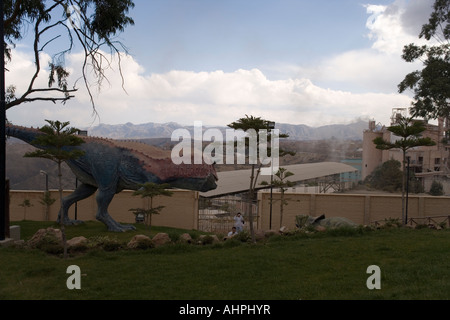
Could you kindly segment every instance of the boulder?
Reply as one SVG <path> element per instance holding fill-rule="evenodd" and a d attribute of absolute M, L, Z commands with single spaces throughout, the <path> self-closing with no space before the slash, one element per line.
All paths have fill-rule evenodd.
<path fill-rule="evenodd" d="M 129 249 L 144 248 L 148 248 L 152 246 L 153 242 L 148 236 L 144 235 L 136 235 L 128 242 L 127 246 Z"/>
<path fill-rule="evenodd" d="M 62 245 L 62 233 L 60 229 L 56 229 L 49 227 L 46 229 L 40 229 L 33 235 L 31 239 L 27 241 L 27 245 L 30 247 L 38 247 L 44 243 L 45 242 L 50 243 L 48 242 L 52 242 L 57 243 Z"/>
<path fill-rule="evenodd" d="M 167 244 L 171 242 L 171 240 L 168 234 L 166 233 L 157 233 L 152 239 L 152 241 L 155 246 L 156 247 Z"/>
<path fill-rule="evenodd" d="M 268 236 L 266 232 L 262 230 L 256 230 L 255 233 L 255 237 L 256 241 L 261 241 L 263 240 Z"/>
<path fill-rule="evenodd" d="M 281 226 L 279 230 L 280 234 L 284 234 L 288 232 L 288 228 L 285 226 Z"/>
<path fill-rule="evenodd" d="M 83 236 L 78 236 L 80 237 L 75 237 L 69 240 L 67 240 L 67 247 L 69 248 L 74 247 L 78 247 L 87 245 L 88 239 Z"/>
<path fill-rule="evenodd" d="M 315 230 L 319 232 L 323 232 L 327 230 L 326 229 L 325 227 L 321 225 L 317 225 L 316 227 L 315 225 Z"/>
<path fill-rule="evenodd" d="M 200 234 L 198 243 L 201 244 L 212 244 L 220 242 L 219 238 L 215 234 L 213 235 L 201 235 Z"/>
<path fill-rule="evenodd" d="M 179 240 L 181 241 L 179 242 L 186 243 L 192 243 L 192 238 L 188 233 L 184 233 L 182 235 L 181 233 Z"/>

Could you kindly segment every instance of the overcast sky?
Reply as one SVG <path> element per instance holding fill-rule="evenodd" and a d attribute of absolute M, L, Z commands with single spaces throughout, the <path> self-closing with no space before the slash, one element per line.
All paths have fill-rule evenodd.
<path fill-rule="evenodd" d="M 314 126 L 352 122 L 359 118 L 372 119 L 388 125 L 392 108 L 409 107 L 411 94 L 398 95 L 397 86 L 407 73 L 422 66 L 407 63 L 401 59 L 402 47 L 412 42 L 420 43 L 418 36 L 422 25 L 427 22 L 432 9 L 433 0 L 354 0 L 157 0 L 135 0 L 135 7 L 130 13 L 136 23 L 120 35 L 120 40 L 128 47 L 129 55 L 122 58 L 122 70 L 125 80 L 125 92 L 122 88 L 117 68 L 108 71 L 109 83 L 105 82 L 100 92 L 95 91 L 95 99 L 99 116 L 94 118 L 87 94 L 80 83 L 76 97 L 64 105 L 41 102 L 19 105 L 7 112 L 8 119 L 16 124 L 38 126 L 44 125 L 44 119 L 70 121 L 71 125 L 84 128 L 101 123 L 111 124 L 156 122 L 160 123 L 171 122 L 193 125 L 194 121 L 201 121 L 206 125 L 224 126 L 246 115 L 253 115 L 280 123 L 303 124 Z M 18 93 L 25 88 L 33 71 L 31 46 L 24 40 L 13 51 L 13 61 L 8 65 L 7 84 L 16 84 Z M 79 74 L 81 56 L 76 50 L 66 61 L 75 79 Z M 47 80 L 44 72 L 39 79 L 44 86 Z"/>

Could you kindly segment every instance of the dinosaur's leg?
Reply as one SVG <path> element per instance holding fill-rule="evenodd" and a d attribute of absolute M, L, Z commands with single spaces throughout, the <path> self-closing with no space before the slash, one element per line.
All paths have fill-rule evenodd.
<path fill-rule="evenodd" d="M 77 188 L 73 193 L 67 196 L 62 199 L 62 207 L 58 215 L 57 222 L 60 223 L 62 214 L 62 220 L 65 225 L 69 225 L 76 224 L 83 221 L 69 219 L 68 215 L 68 211 L 71 205 L 78 201 L 82 200 L 94 194 L 97 189 L 97 187 L 85 184 L 80 184 Z"/>
<path fill-rule="evenodd" d="M 99 189 L 99 191 L 96 198 L 97 202 L 98 209 L 96 219 L 104 223 L 107 227 L 109 231 L 118 232 L 123 232 L 129 230 L 135 230 L 135 227 L 132 225 L 123 225 L 115 221 L 109 214 L 107 210 L 109 205 L 113 198 L 115 194 L 115 192 L 108 189 Z"/>

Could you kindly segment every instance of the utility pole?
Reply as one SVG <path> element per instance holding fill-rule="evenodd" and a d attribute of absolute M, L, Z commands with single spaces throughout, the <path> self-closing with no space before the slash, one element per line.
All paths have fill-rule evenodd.
<path fill-rule="evenodd" d="M 274 176 L 273 169 L 273 153 L 271 148 L 271 172 L 270 191 L 270 215 L 269 228 L 271 231 L 272 227 L 272 216 L 273 198 L 273 174 Z M 268 131 L 270 131 L 274 129 L 275 127 L 275 122 L 270 122 L 272 121 L 268 122 Z M 272 136 L 270 140 L 272 141 Z M 271 147 L 272 149 L 272 144 Z"/>

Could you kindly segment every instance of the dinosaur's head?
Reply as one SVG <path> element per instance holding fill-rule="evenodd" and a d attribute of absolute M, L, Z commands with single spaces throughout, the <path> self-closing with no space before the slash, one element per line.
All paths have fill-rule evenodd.
<path fill-rule="evenodd" d="M 325 218 L 324 214 L 317 217 L 316 217 L 305 215 L 297 215 L 296 218 L 296 224 L 299 229 L 310 226 L 315 224 L 319 221 Z"/>

